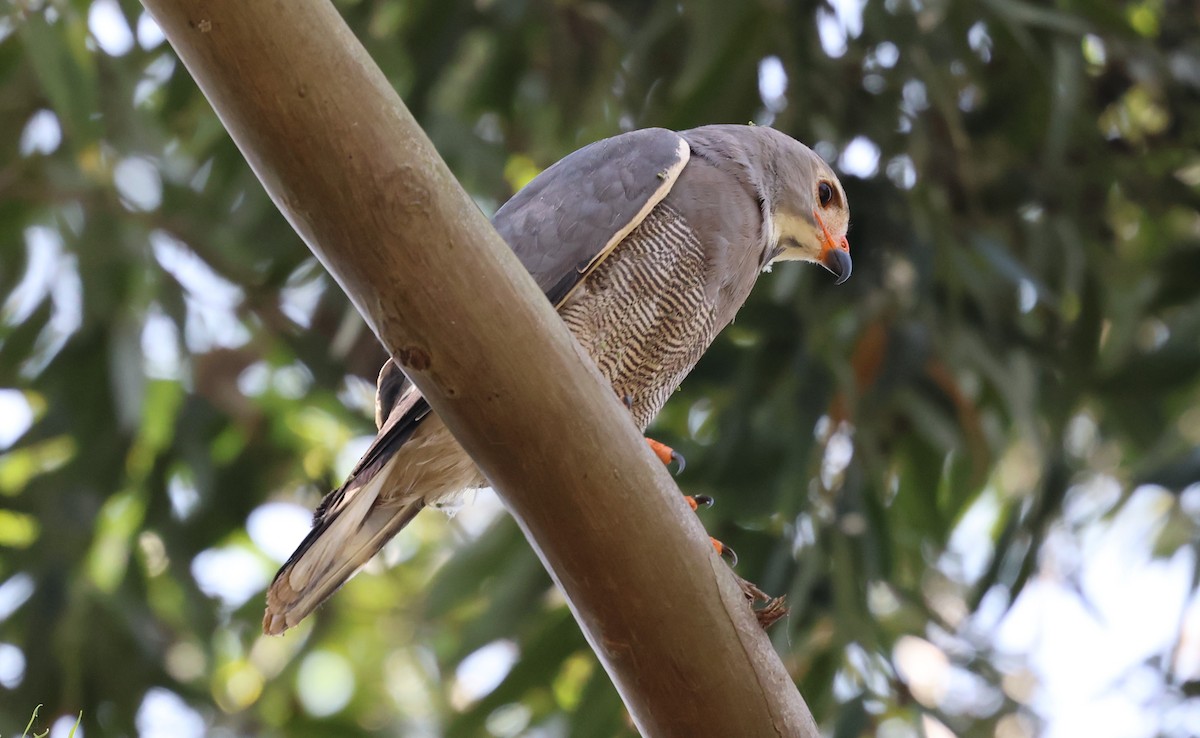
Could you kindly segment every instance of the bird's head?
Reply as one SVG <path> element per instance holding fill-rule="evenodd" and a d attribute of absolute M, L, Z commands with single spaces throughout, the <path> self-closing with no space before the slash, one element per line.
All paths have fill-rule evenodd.
<path fill-rule="evenodd" d="M 779 155 L 770 218 L 773 241 L 776 245 L 771 261 L 797 260 L 819 263 L 835 275 L 839 285 L 851 276 L 852 266 L 847 235 L 849 212 L 845 192 L 837 177 L 830 168 L 816 153 L 793 140 Z"/>
<path fill-rule="evenodd" d="M 765 227 L 761 265 L 765 268 L 775 261 L 788 260 L 816 262 L 832 272 L 840 285 L 851 276 L 852 267 L 847 236 L 849 213 L 845 191 L 829 165 L 811 149 L 784 133 L 769 127 L 716 124 L 684 132 L 694 151 L 700 151 L 715 164 L 738 172 L 741 179 L 757 196 L 762 212 L 762 222 Z"/>

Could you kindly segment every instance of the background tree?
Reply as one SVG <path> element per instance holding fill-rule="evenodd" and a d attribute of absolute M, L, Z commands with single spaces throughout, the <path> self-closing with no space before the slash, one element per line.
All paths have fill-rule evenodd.
<path fill-rule="evenodd" d="M 856 277 L 836 290 L 818 271 L 782 267 L 769 277 L 662 414 L 653 432 L 689 456 L 684 489 L 718 497 L 706 525 L 740 553 L 740 572 L 794 605 L 773 637 L 818 720 L 839 736 L 951 731 L 958 735 L 1191 735 L 1199 732 L 1200 612 L 1195 590 L 1200 494 L 1200 380 L 1200 18 L 1183 2 L 1036 5 L 1006 0 L 978 3 L 592 2 L 377 0 L 338 5 L 465 185 L 489 211 L 542 168 L 585 142 L 632 127 L 755 120 L 787 130 L 838 164 L 851 201 Z M 454 519 L 423 519 L 384 555 L 389 562 L 357 578 L 295 638 L 260 639 L 261 590 L 317 496 L 341 477 L 369 432 L 369 383 L 384 354 L 271 204 L 190 79 L 138 4 L 99 1 L 14 4 L 0 23 L 0 194 L 0 412 L 0 734 L 17 732 L 40 701 L 51 717 L 83 709 L 86 735 L 627 735 L 618 698 L 519 532 L 486 495 Z"/>

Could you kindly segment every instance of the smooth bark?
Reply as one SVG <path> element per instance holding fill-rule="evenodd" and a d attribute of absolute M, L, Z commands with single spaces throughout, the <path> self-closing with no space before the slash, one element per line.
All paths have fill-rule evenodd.
<path fill-rule="evenodd" d="M 668 474 L 647 448 L 625 409 L 578 347 L 541 293 L 454 178 L 394 91 L 327 0 L 144 0 L 278 207 L 337 281 L 498 491 L 559 586 L 644 736 L 817 736 L 812 717 L 728 571 Z"/>

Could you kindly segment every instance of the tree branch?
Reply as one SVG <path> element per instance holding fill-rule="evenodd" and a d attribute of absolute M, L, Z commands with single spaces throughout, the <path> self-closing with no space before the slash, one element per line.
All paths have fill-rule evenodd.
<path fill-rule="evenodd" d="M 643 734 L 650 736 L 817 736 L 813 720 L 726 566 L 713 554 L 707 537 L 663 466 L 650 453 L 624 407 L 580 349 L 537 287 L 459 185 L 389 84 L 327 0 L 144 0 L 278 207 L 334 277 L 498 491 L 559 586 Z"/>

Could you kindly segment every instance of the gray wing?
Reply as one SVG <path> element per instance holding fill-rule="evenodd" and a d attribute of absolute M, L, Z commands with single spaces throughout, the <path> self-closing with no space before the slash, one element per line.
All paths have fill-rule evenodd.
<path fill-rule="evenodd" d="M 497 211 L 492 223 L 554 305 L 560 305 L 580 281 L 624 239 L 669 192 L 690 157 L 689 145 L 678 133 L 654 127 L 622 134 L 587 145 L 546 169 Z"/>

